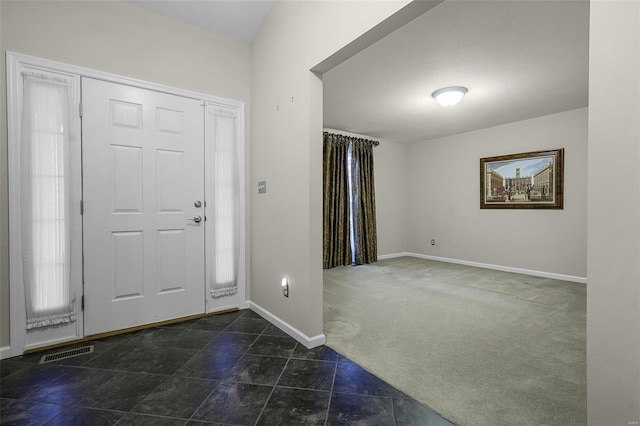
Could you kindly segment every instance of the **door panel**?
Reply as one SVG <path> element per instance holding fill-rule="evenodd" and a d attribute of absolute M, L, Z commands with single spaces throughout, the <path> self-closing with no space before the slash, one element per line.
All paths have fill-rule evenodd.
<path fill-rule="evenodd" d="M 195 207 L 194 202 L 204 200 L 204 108 L 197 100 L 86 78 L 82 78 L 83 118 L 83 144 L 84 254 L 85 334 L 90 335 L 204 312 L 205 299 L 204 260 L 204 218 L 200 223 L 193 220 L 197 216 L 205 217 L 203 207 Z"/>

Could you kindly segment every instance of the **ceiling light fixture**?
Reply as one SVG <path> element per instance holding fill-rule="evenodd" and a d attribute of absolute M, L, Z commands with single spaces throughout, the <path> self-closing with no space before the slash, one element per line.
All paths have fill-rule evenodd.
<path fill-rule="evenodd" d="M 463 97 L 468 91 L 468 89 L 464 87 L 460 86 L 451 86 L 449 87 L 441 88 L 432 93 L 432 97 L 442 106 L 453 106 L 457 104 Z"/>

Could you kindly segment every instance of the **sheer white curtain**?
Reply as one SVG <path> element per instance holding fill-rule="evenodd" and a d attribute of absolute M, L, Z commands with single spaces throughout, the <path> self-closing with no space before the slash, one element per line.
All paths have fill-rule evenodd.
<path fill-rule="evenodd" d="M 213 255 L 213 270 L 210 276 L 210 290 L 212 297 L 216 298 L 233 295 L 238 292 L 238 275 L 240 239 L 240 207 L 239 168 L 236 132 L 236 116 L 231 112 L 216 108 L 209 108 L 210 119 L 214 126 L 213 139 L 206 142 L 214 145 L 212 162 L 210 166 L 212 171 L 213 201 L 213 206 L 210 206 L 213 213 L 213 253 L 207 255 Z"/>
<path fill-rule="evenodd" d="M 70 111 L 72 107 L 71 82 L 42 73 L 23 73 L 24 84 L 21 135 L 21 160 L 20 165 L 22 273 L 26 300 L 27 329 L 42 327 L 75 321 L 75 300 L 70 283 L 70 241 L 69 204 L 70 198 L 69 165 Z"/>

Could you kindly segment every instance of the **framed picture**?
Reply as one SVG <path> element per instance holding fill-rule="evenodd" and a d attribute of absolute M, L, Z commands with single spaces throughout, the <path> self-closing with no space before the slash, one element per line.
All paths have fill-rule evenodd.
<path fill-rule="evenodd" d="M 480 209 L 563 209 L 563 163 L 564 149 L 554 149 L 556 150 L 540 151 L 523 153 L 484 158 L 480 158 Z"/>

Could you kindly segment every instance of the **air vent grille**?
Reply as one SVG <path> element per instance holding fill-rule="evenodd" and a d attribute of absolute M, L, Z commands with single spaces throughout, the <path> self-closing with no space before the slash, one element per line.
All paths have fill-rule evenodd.
<path fill-rule="evenodd" d="M 94 344 L 89 346 L 82 347 L 80 348 L 76 348 L 60 352 L 43 356 L 40 360 L 39 364 L 43 364 L 75 357 L 95 352 L 94 351 Z"/>

